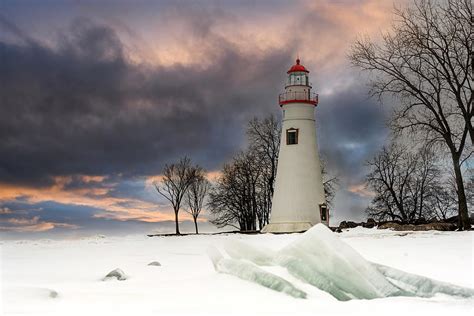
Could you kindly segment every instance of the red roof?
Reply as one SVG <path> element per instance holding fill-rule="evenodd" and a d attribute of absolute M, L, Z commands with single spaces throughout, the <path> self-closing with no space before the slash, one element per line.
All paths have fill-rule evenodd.
<path fill-rule="evenodd" d="M 291 67 L 287 72 L 288 74 L 294 72 L 304 72 L 309 73 L 309 71 L 302 65 L 300 65 L 300 58 L 296 59 L 296 64 Z"/>

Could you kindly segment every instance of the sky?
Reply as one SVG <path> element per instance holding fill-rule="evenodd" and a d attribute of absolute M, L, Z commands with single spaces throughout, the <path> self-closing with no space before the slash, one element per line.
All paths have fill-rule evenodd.
<path fill-rule="evenodd" d="M 331 225 L 343 220 L 363 220 L 372 194 L 364 187 L 365 163 L 383 146 L 389 132 L 385 126 L 389 106 L 369 97 L 366 77 L 348 63 L 347 56 L 352 42 L 360 36 L 369 36 L 376 40 L 390 27 L 392 7 L 405 3 L 378 0 L 246 1 L 19 1 L 1 0 L 0 9 L 0 236 L 7 238 L 75 237 L 93 234 L 119 234 L 172 232 L 174 215 L 169 205 L 153 191 L 152 182 L 159 178 L 163 166 L 186 155 L 207 170 L 211 178 L 217 176 L 221 167 L 246 146 L 245 129 L 250 118 L 281 114 L 276 98 L 284 88 L 286 72 L 299 56 L 303 65 L 309 70 L 314 92 L 320 93 L 316 115 L 319 149 L 330 173 L 339 176 L 340 185 L 331 214 Z M 182 231 L 193 231 L 190 217 L 182 211 Z M 201 219 L 201 231 L 215 230 L 204 213 Z"/>

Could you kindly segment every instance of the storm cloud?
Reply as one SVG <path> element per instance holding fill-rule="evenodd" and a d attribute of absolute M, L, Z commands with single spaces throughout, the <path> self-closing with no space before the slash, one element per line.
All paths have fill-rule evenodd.
<path fill-rule="evenodd" d="M 2 110 L 0 136 L 0 177 L 5 181 L 22 181 L 32 183 L 47 181 L 50 176 L 77 173 L 102 175 L 113 173 L 140 175 L 158 173 L 165 162 L 187 153 L 208 168 L 215 168 L 224 159 L 229 157 L 241 143 L 243 133 L 239 131 L 243 122 L 254 115 L 268 111 L 273 107 L 279 80 L 278 71 L 286 67 L 289 52 L 278 51 L 263 57 L 239 55 L 231 44 L 220 41 L 218 53 L 214 52 L 212 66 L 204 68 L 182 65 L 147 67 L 130 63 L 125 56 L 123 44 L 111 28 L 95 24 L 88 19 L 74 22 L 69 32 L 59 39 L 55 49 L 33 43 L 19 45 L 0 43 L 1 60 L 0 71 Z"/>
<path fill-rule="evenodd" d="M 385 142 L 384 109 L 367 96 L 367 89 L 344 58 L 350 39 L 357 35 L 346 31 L 348 23 L 367 25 L 368 11 L 351 2 L 335 5 L 325 3 L 300 9 L 301 18 L 293 18 L 285 25 L 274 23 L 275 33 L 262 26 L 271 19 L 248 22 L 239 16 L 240 8 L 170 7 L 160 15 L 161 29 L 155 29 L 157 38 L 152 45 L 134 29 L 117 19 L 82 16 L 71 18 L 59 30 L 37 39 L 32 29 L 22 29 L 13 18 L 0 18 L 0 200 L 0 221 L 15 228 L 14 218 L 28 220 L 33 224 L 55 223 L 58 230 L 126 226 L 137 227 L 168 219 L 152 214 L 169 210 L 147 184 L 152 176 L 160 175 L 163 165 L 186 155 L 210 171 L 216 171 L 245 145 L 245 125 L 253 116 L 280 115 L 276 97 L 283 88 L 286 72 L 298 52 L 311 73 L 315 90 L 320 93 L 317 117 L 319 147 L 331 172 L 342 179 L 335 207 L 341 218 L 360 217 L 367 199 L 351 188 L 363 184 L 364 162 Z M 274 16 L 288 16 L 284 2 L 274 8 Z M 281 31 L 286 26 L 303 31 L 298 33 Z M 256 28 L 246 38 L 246 28 Z M 360 1 L 366 6 L 373 6 L 372 1 Z M 387 23 L 377 16 L 377 24 Z"/>

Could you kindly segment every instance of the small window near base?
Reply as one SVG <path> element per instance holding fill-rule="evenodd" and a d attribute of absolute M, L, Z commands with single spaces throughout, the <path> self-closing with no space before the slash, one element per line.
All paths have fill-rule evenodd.
<path fill-rule="evenodd" d="M 319 205 L 320 211 L 320 217 L 322 222 L 327 222 L 329 217 L 329 210 L 326 204 L 321 204 Z"/>
<path fill-rule="evenodd" d="M 291 128 L 286 130 L 286 141 L 287 145 L 293 145 L 298 144 L 298 129 Z"/>

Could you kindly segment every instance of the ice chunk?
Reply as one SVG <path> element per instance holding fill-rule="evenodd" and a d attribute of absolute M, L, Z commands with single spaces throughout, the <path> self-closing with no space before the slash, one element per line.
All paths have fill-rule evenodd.
<path fill-rule="evenodd" d="M 153 261 L 149 263 L 148 266 L 161 266 L 161 264 L 157 261 Z"/>
<path fill-rule="evenodd" d="M 118 269 L 113 270 L 106 275 L 103 280 L 105 281 L 106 280 L 116 279 L 122 281 L 127 279 L 126 275 L 125 274 L 121 269 L 117 268 Z"/>
<path fill-rule="evenodd" d="M 345 300 L 351 298 L 370 299 L 403 294 L 400 290 L 386 279 L 381 273 L 352 248 L 341 240 L 323 224 L 318 224 L 303 234 L 296 240 L 279 252 L 279 264 L 286 266 L 290 273 L 315 286 L 330 293 L 338 299 Z"/>
<path fill-rule="evenodd" d="M 327 292 L 339 300 L 344 301 L 350 300 L 354 297 L 343 291 L 337 286 L 327 277 L 319 273 L 314 271 L 310 265 L 303 260 L 294 257 L 288 256 L 289 257 L 280 256 L 278 262 L 279 260 L 280 265 L 286 267 L 289 273 L 295 277 L 316 287 L 322 290 Z"/>
<path fill-rule="evenodd" d="M 414 274 L 411 274 L 394 268 L 378 264 L 373 263 L 373 266 L 377 268 L 391 283 L 400 288 L 417 296 L 424 297 L 431 297 L 439 293 L 455 296 L 465 297 L 467 298 L 474 297 L 474 290 L 469 288 L 462 287 L 448 283 L 435 280 Z"/>
<path fill-rule="evenodd" d="M 258 265 L 274 265 L 273 260 L 276 254 L 274 251 L 266 248 L 257 248 L 253 246 L 245 244 L 239 241 L 235 240 L 228 240 L 224 245 L 224 249 L 231 258 L 236 259 L 246 259 Z"/>
<path fill-rule="evenodd" d="M 297 288 L 286 280 L 260 268 L 248 261 L 243 260 L 226 258 L 215 248 L 211 248 L 207 251 L 214 265 L 216 271 L 236 276 L 244 280 L 251 281 L 276 291 L 285 293 L 296 298 L 306 298 L 307 294 L 303 291 Z"/>
<path fill-rule="evenodd" d="M 364 259 L 361 255 L 340 239 L 324 225 L 318 224 L 303 234 L 296 240 L 276 253 L 272 251 L 248 246 L 238 242 L 227 243 L 225 247 L 226 251 L 233 259 L 226 259 L 217 251 L 212 257 L 216 270 L 234 275 L 284 292 L 289 291 L 294 291 L 295 287 L 291 283 L 256 266 L 279 265 L 286 268 L 291 275 L 320 289 L 327 292 L 339 300 L 344 301 L 352 299 L 370 299 L 394 296 L 409 296 L 430 297 L 438 293 L 464 297 L 474 297 L 474 290 L 437 281 L 424 277 L 403 272 L 390 267 L 372 263 Z"/>

